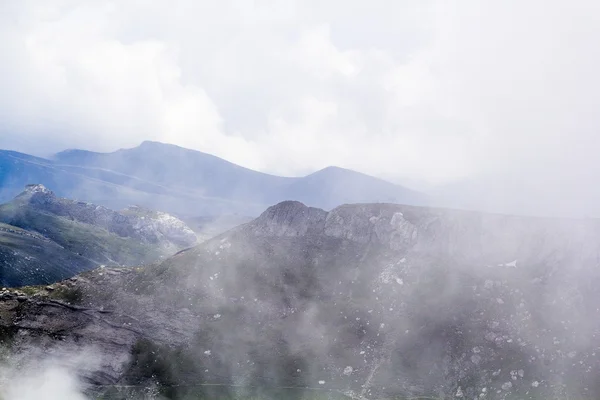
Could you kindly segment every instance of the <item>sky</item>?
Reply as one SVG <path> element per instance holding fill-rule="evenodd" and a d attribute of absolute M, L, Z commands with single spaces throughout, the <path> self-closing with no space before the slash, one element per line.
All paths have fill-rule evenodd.
<path fill-rule="evenodd" d="M 43 156 L 71 147 L 105 152 L 139 145 L 143 140 L 155 140 L 200 150 L 256 170 L 290 176 L 303 175 L 333 164 L 396 181 L 437 185 L 489 176 L 585 188 L 600 175 L 599 141 L 600 57 L 597 43 L 600 36 L 600 2 L 592 0 L 481 1 L 477 0 L 242 0 L 97 1 L 93 0 L 4 0 L 0 4 L 0 146 Z"/>

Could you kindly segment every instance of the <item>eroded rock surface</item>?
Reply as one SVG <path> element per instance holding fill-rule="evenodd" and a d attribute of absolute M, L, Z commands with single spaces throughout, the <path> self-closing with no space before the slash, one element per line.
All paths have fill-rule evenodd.
<path fill-rule="evenodd" d="M 132 206 L 122 211 L 114 211 L 105 207 L 85 202 L 71 200 L 57 197 L 52 191 L 42 185 L 30 185 L 15 199 L 17 203 L 27 203 L 33 206 L 56 215 L 67 217 L 80 222 L 100 227 L 124 237 L 134 237 L 147 242 L 164 246 L 169 244 L 185 247 L 193 245 L 196 241 L 196 237 L 194 233 L 184 222 L 173 216 L 166 213 L 144 209 L 136 206 Z"/>
<path fill-rule="evenodd" d="M 101 367 L 85 375 L 90 382 L 142 384 L 155 383 L 185 385 L 200 382 L 258 387 L 299 387 L 322 388 L 364 399 L 428 396 L 438 397 L 524 399 L 579 397 L 592 399 L 600 395 L 600 363 L 597 339 L 600 335 L 597 287 L 600 283 L 600 224 L 595 220 L 537 219 L 382 204 L 348 205 L 327 212 L 286 201 L 269 209 L 255 220 L 148 268 L 97 269 L 48 288 L 22 289 L 22 293 L 0 294 L 0 323 L 11 332 L 13 351 L 24 355 L 27 348 L 49 348 L 65 343 L 77 346 L 97 345 L 106 358 Z M 146 349 L 172 355 L 170 371 L 180 371 L 174 375 L 154 377 L 138 363 Z"/>

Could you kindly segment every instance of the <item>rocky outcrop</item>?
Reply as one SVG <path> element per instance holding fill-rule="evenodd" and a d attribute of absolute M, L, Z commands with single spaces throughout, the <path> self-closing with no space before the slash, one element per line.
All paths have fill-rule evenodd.
<path fill-rule="evenodd" d="M 283 202 L 270 208 L 246 228 L 257 234 L 268 236 L 322 235 L 328 237 L 343 239 L 362 244 L 371 244 L 395 250 L 408 250 L 444 256 L 458 256 L 476 263 L 484 260 L 527 259 L 541 255 L 549 255 L 558 248 L 571 254 L 577 253 L 591 255 L 598 251 L 598 239 L 600 235 L 600 220 L 591 219 L 585 220 L 520 217 L 498 214 L 489 214 L 467 211 L 438 209 L 390 204 L 361 204 L 340 206 L 329 212 L 308 207 L 298 202 Z"/>
<path fill-rule="evenodd" d="M 363 244 L 374 243 L 385 244 L 392 248 L 398 248 L 416 242 L 417 238 L 417 227 L 405 219 L 402 211 L 402 206 L 388 205 L 363 205 L 343 206 L 336 208 L 330 212 L 306 206 L 300 202 L 292 201 L 287 201 L 268 208 L 261 216 L 247 226 L 253 233 L 266 236 L 288 236 L 321 235 L 348 240 Z"/>
<path fill-rule="evenodd" d="M 57 197 L 52 191 L 42 185 L 28 185 L 24 191 L 14 200 L 18 204 L 25 204 L 56 215 L 66 217 L 76 221 L 104 228 L 108 231 L 123 237 L 133 237 L 145 242 L 165 246 L 189 247 L 196 243 L 196 235 L 184 222 L 173 216 L 166 213 L 153 211 L 134 206 L 128 208 L 120 212 L 114 211 L 104 207 L 85 202 L 71 200 Z"/>
<path fill-rule="evenodd" d="M 107 356 L 105 364 L 87 378 L 91 382 L 126 385 L 158 384 L 172 389 L 173 398 L 186 398 L 173 387 L 198 387 L 199 381 L 215 387 L 246 388 L 305 388 L 345 394 L 356 399 L 380 399 L 422 397 L 437 398 L 557 399 L 570 397 L 597 398 L 600 366 L 595 338 L 600 336 L 596 290 L 600 282 L 600 231 L 598 221 L 526 218 L 382 204 L 346 205 L 327 212 L 286 201 L 272 207 L 255 220 L 148 268 L 119 269 L 101 268 L 37 292 L 12 293 L 0 302 L 0 324 L 13 330 L 17 352 L 43 344 L 57 345 L 56 337 L 67 343 L 97 344 Z M 279 392 L 273 399 L 293 397 Z"/>
<path fill-rule="evenodd" d="M 325 235 L 365 243 L 375 242 L 386 245 L 393 249 L 399 249 L 414 244 L 417 240 L 417 226 L 406 220 L 403 213 L 399 208 L 369 205 L 362 205 L 358 206 L 342 206 L 331 211 L 327 216 L 324 232 Z"/>
<path fill-rule="evenodd" d="M 126 371 L 131 357 L 130 350 L 141 339 L 170 345 L 181 344 L 190 340 L 189 332 L 194 332 L 193 319 L 181 311 L 177 314 L 182 317 L 179 323 L 173 323 L 172 316 L 157 307 L 151 308 L 143 305 L 127 286 L 140 270 L 133 268 L 100 268 L 52 285 L 0 290 L 0 334 L 0 340 L 5 347 L 8 342 L 16 360 L 21 359 L 27 362 L 57 354 L 62 356 L 54 362 L 56 366 L 68 367 L 72 356 L 89 358 L 78 366 L 77 374 L 84 378 L 86 384 L 99 385 L 115 384 Z"/>
<path fill-rule="evenodd" d="M 301 203 L 296 201 L 285 201 L 269 208 L 252 223 L 246 228 L 251 230 L 253 234 L 264 236 L 301 236 L 309 234 L 317 234 L 321 233 L 325 225 L 327 214 L 324 210 L 308 207 Z"/>
<path fill-rule="evenodd" d="M 132 226 L 135 233 L 145 240 L 152 243 L 170 242 L 181 247 L 189 247 L 196 243 L 196 235 L 193 230 L 186 225 L 183 221 L 169 214 L 163 212 L 148 210 L 138 206 L 131 206 L 120 212 L 128 218 L 128 221 Z"/>

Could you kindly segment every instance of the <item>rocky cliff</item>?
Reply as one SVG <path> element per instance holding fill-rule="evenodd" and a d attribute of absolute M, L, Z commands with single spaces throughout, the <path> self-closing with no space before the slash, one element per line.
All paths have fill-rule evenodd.
<path fill-rule="evenodd" d="M 131 206 L 121 211 L 114 211 L 107 208 L 89 203 L 57 197 L 53 192 L 42 185 L 28 185 L 25 191 L 15 198 L 15 202 L 20 205 L 28 205 L 40 210 L 59 216 L 66 217 L 73 220 L 103 228 L 112 233 L 125 237 L 133 237 L 145 242 L 156 244 L 161 246 L 188 247 L 196 243 L 196 237 L 194 233 L 184 222 L 173 216 L 162 212 L 148 210 L 137 206 Z"/>
<path fill-rule="evenodd" d="M 2 294 L 0 318 L 13 353 L 26 354 L 31 348 L 94 347 L 102 357 L 101 366 L 83 372 L 99 393 L 111 384 L 111 397 L 124 386 L 145 387 L 156 385 L 168 399 L 193 395 L 215 396 L 214 387 L 222 388 L 230 397 L 236 391 L 273 398 L 302 398 L 280 390 L 298 388 L 337 393 L 357 399 L 373 399 L 424 396 L 436 398 L 596 398 L 600 393 L 598 338 L 600 326 L 597 289 L 600 279 L 600 225 L 598 221 L 528 218 L 383 204 L 347 205 L 327 212 L 286 201 L 266 210 L 259 218 L 196 247 L 182 251 L 158 265 L 134 269 L 98 269 L 59 284 Z"/>

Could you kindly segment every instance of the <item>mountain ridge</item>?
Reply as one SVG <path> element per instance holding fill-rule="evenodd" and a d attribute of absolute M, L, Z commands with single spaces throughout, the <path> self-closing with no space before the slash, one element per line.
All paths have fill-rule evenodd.
<path fill-rule="evenodd" d="M 51 159 L 34 158 L 28 155 L 14 152 L 0 151 L 0 200 L 7 200 L 17 194 L 28 183 L 39 182 L 51 187 L 61 196 L 82 199 L 112 208 L 122 208 L 130 204 L 140 204 L 151 209 L 161 209 L 175 214 L 196 216 L 207 215 L 234 214 L 257 215 L 271 204 L 290 199 L 303 201 L 308 204 L 328 209 L 344 203 L 386 201 L 414 204 L 427 204 L 427 197 L 422 194 L 365 174 L 337 167 L 324 169 L 303 177 L 281 177 L 251 170 L 209 154 L 176 146 L 153 142 L 145 142 L 139 146 L 129 149 L 122 149 L 109 153 L 99 153 L 73 149 L 58 153 Z"/>
<path fill-rule="evenodd" d="M 188 386 L 203 382 L 211 385 L 194 390 L 208 398 L 218 398 L 215 387 L 250 391 L 283 386 L 318 388 L 342 393 L 354 399 L 413 397 L 474 398 L 491 393 L 502 399 L 564 398 L 576 394 L 598 395 L 600 359 L 594 356 L 600 328 L 597 305 L 598 261 L 600 254 L 600 221 L 511 216 L 390 204 L 357 204 L 340 206 L 328 212 L 291 200 L 269 207 L 256 219 L 146 268 L 95 269 L 50 288 L 27 288 L 33 294 L 18 303 L 19 292 L 11 292 L 0 303 L 0 323 L 12 329 L 45 329 L 40 335 L 59 335 L 63 343 L 84 348 L 88 345 L 100 346 L 105 361 L 101 369 L 86 376 L 90 383 L 134 385 L 158 384 L 164 395 L 175 400 L 190 395 Z M 50 308 L 43 299 L 66 300 L 57 294 L 78 300 L 69 307 Z M 25 350 L 37 336 L 14 335 L 16 349 Z M 80 310 L 99 316 L 91 319 Z M 266 398 L 282 399 L 282 393 Z"/>

